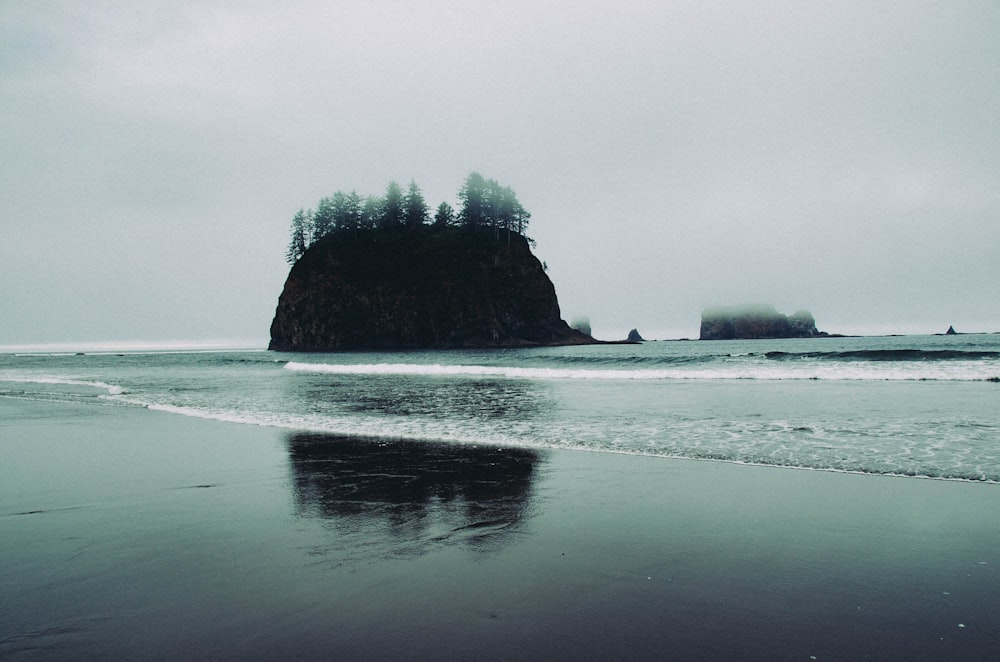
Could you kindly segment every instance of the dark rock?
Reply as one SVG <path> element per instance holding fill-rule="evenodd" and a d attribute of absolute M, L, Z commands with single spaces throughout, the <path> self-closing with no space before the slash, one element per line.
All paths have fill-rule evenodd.
<path fill-rule="evenodd" d="M 627 342 L 644 342 L 645 340 L 634 327 L 628 334 L 627 338 Z"/>
<path fill-rule="evenodd" d="M 789 316 L 781 314 L 772 305 L 753 305 L 749 306 L 721 307 L 706 309 L 702 315 L 700 334 L 701 340 L 823 337 L 829 335 L 816 329 L 814 317 L 807 311 L 801 310 Z"/>
<path fill-rule="evenodd" d="M 554 287 L 522 235 L 497 236 L 492 232 L 474 233 L 464 229 L 450 227 L 389 230 L 364 230 L 327 237 L 313 244 L 290 270 L 271 327 L 270 349 L 288 351 L 326 351 L 355 349 L 501 347 L 595 343 L 592 337 L 572 329 L 562 320 Z"/>
<path fill-rule="evenodd" d="M 946 335 L 957 335 L 957 333 L 954 328 L 951 324 L 946 332 Z"/>

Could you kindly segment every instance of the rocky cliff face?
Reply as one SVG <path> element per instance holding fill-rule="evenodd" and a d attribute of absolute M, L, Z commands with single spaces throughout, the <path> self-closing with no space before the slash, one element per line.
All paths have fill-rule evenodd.
<path fill-rule="evenodd" d="M 771 305 L 754 305 L 756 306 L 722 307 L 706 309 L 702 315 L 700 334 L 700 340 L 782 338 L 803 338 L 825 336 L 829 334 L 817 330 L 813 316 L 807 311 L 799 311 L 790 316 L 782 315 Z"/>
<path fill-rule="evenodd" d="M 270 349 L 290 351 L 325 351 L 355 349 L 495 347 L 593 343 L 593 338 L 572 329 L 561 319 L 554 287 L 523 237 L 516 235 L 496 237 L 493 233 L 473 233 L 459 228 L 424 228 L 413 230 L 366 230 L 326 238 L 311 246 L 290 270 L 271 327 Z"/>

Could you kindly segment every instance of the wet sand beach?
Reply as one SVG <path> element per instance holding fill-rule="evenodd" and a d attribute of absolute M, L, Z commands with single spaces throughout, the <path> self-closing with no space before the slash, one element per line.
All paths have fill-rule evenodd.
<path fill-rule="evenodd" d="M 597 453 L 365 441 L 197 419 L 127 407 L 24 401 L 0 398 L 0 656 L 10 660 L 112 659 L 493 659 L 988 660 L 1000 649 L 1000 485 L 861 475 Z"/>

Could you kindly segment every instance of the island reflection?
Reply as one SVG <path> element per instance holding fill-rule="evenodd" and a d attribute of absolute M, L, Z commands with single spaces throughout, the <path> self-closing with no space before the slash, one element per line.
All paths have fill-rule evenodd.
<path fill-rule="evenodd" d="M 355 555 L 376 556 L 421 555 L 439 547 L 459 545 L 477 552 L 492 552 L 502 547 L 521 529 L 530 509 L 534 473 L 541 458 L 536 451 L 401 440 L 381 441 L 324 434 L 302 433 L 290 435 L 287 442 L 292 476 L 295 513 L 302 517 L 319 519 L 337 536 L 329 548 L 316 551 L 320 554 L 331 554 L 344 561 Z"/>

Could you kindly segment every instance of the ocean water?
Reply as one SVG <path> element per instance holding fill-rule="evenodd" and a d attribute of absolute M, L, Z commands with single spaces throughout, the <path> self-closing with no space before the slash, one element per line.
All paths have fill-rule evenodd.
<path fill-rule="evenodd" d="M 1000 483 L 1000 335 L 955 335 L 736 341 L 661 341 L 642 344 L 495 350 L 291 354 L 262 351 L 111 351 L 80 354 L 0 353 L 0 397 L 85 403 L 97 407 L 142 407 L 188 416 L 389 442 L 473 444 L 499 448 L 558 449 L 699 459 L 837 471 Z"/>

